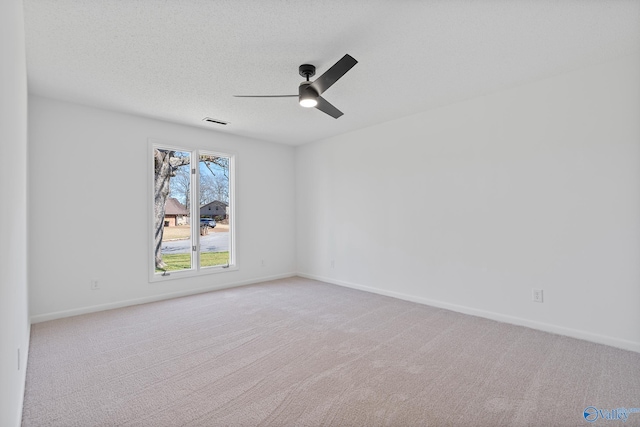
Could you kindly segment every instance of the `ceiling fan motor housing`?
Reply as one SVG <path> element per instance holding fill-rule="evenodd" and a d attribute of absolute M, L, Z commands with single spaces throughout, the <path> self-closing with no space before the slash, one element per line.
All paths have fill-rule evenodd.
<path fill-rule="evenodd" d="M 320 96 L 319 95 L 313 88 L 309 87 L 312 83 L 310 82 L 305 81 L 300 83 L 299 88 L 299 95 L 301 99 L 305 94 L 307 98 L 311 95 L 314 97 Z"/>
<path fill-rule="evenodd" d="M 314 107 L 317 105 L 319 96 L 318 92 L 314 90 L 311 86 L 311 82 L 305 81 L 300 83 L 299 88 L 299 102 L 301 106 L 306 107 Z"/>

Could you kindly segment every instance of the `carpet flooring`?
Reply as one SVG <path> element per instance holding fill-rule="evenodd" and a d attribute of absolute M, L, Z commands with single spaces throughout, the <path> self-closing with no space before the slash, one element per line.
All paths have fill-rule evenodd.
<path fill-rule="evenodd" d="M 640 354 L 623 350 L 297 277 L 282 280 L 34 324 L 32 328 L 22 426 L 155 426 L 523 426 L 640 425 L 640 393 Z"/>

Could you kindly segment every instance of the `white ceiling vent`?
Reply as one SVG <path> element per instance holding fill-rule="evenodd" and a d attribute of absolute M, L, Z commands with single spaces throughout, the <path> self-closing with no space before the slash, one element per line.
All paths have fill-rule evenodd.
<path fill-rule="evenodd" d="M 207 117 L 206 116 L 203 120 L 203 121 L 212 123 L 222 125 L 226 125 L 230 123 L 228 122 L 222 121 Z"/>

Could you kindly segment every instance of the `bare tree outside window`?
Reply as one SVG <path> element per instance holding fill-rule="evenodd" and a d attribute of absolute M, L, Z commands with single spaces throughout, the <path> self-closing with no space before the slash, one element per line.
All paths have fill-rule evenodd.
<path fill-rule="evenodd" d="M 191 158 L 189 153 L 170 150 L 154 149 L 154 219 L 154 231 L 155 267 L 161 269 L 166 267 L 166 263 L 163 261 L 161 251 L 165 219 L 165 209 L 167 198 L 170 192 L 170 179 L 176 175 L 178 168 L 190 164 Z"/>

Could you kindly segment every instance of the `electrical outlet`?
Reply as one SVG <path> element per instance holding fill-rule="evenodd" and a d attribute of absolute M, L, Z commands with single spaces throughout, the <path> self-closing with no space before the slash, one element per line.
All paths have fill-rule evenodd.
<path fill-rule="evenodd" d="M 333 260 L 331 260 L 330 265 L 332 269 L 335 268 L 335 261 Z"/>
<path fill-rule="evenodd" d="M 90 289 L 93 290 L 99 290 L 100 288 L 100 287 L 99 283 L 97 279 L 92 279 L 91 282 Z"/>
<path fill-rule="evenodd" d="M 264 267 L 266 266 L 264 259 L 262 260 L 261 261 L 261 266 Z"/>
<path fill-rule="evenodd" d="M 543 303 L 543 290 L 541 289 L 533 289 L 533 302 Z"/>

